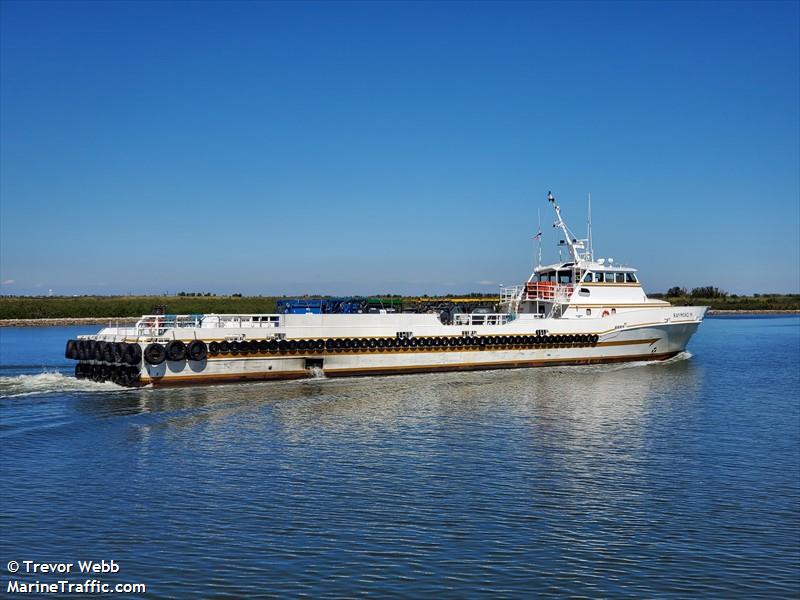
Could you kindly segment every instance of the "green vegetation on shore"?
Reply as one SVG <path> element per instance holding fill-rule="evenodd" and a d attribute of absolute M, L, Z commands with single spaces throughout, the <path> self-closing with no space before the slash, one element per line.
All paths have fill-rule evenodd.
<path fill-rule="evenodd" d="M 771 294 L 769 295 L 745 296 L 731 296 L 712 298 L 701 298 L 690 296 L 664 297 L 663 299 L 677 306 L 708 306 L 714 310 L 788 311 L 800 310 L 800 295 L 789 295 Z"/>
<path fill-rule="evenodd" d="M 740 296 L 729 293 L 713 286 L 707 286 L 694 288 L 690 291 L 683 287 L 676 286 L 671 288 L 664 294 L 652 293 L 650 297 L 664 299 L 677 306 L 687 306 L 696 305 L 709 306 L 714 310 L 800 310 L 800 294 L 755 294 L 751 296 Z"/>
<path fill-rule="evenodd" d="M 0 319 L 78 318 L 108 317 L 129 318 L 152 313 L 156 306 L 166 306 L 169 313 L 178 314 L 213 313 L 269 313 L 275 311 L 275 297 L 205 296 L 91 296 L 69 297 L 39 297 L 5 296 L 0 298 Z"/>
<path fill-rule="evenodd" d="M 133 318 L 152 313 L 156 306 L 166 306 L 167 312 L 175 314 L 214 313 L 270 313 L 275 311 L 276 297 L 207 296 L 199 295 L 157 296 L 100 296 L 56 297 L 0 296 L 0 319 L 113 318 Z M 800 295 L 767 294 L 750 296 L 729 295 L 714 288 L 697 288 L 691 292 L 701 291 L 708 294 L 707 289 L 716 290 L 716 295 L 709 297 L 699 296 L 680 288 L 672 288 L 669 294 L 651 294 L 651 297 L 664 298 L 676 306 L 704 305 L 716 310 L 800 310 Z"/>

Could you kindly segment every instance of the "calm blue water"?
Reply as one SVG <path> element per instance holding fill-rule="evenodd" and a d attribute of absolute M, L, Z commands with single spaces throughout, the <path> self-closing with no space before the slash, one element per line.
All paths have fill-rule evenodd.
<path fill-rule="evenodd" d="M 582 597 L 796 597 L 800 592 L 800 318 L 707 319 L 690 346 L 691 356 L 656 365 L 588 367 L 257 384 L 166 390 L 117 390 L 113 385 L 74 381 L 59 374 L 72 366 L 61 358 L 65 339 L 97 328 L 0 329 L 0 583 L 5 594 L 10 560 L 68 561 L 114 559 L 120 573 L 98 577 L 109 582 L 142 582 L 151 598 L 338 597 Z M 20 581 L 54 581 L 65 576 L 22 575 Z"/>

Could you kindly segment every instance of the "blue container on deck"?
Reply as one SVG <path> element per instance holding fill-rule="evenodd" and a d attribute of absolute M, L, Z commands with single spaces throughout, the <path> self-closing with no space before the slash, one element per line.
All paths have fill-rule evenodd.
<path fill-rule="evenodd" d="M 276 305 L 278 313 L 287 314 L 355 314 L 364 312 L 365 299 L 357 297 L 335 297 L 333 298 L 309 299 L 300 298 L 288 299 L 281 299 L 277 301 Z"/>
<path fill-rule="evenodd" d="M 279 313 L 286 314 L 321 314 L 323 311 L 323 301 L 319 299 L 283 299 L 277 301 L 276 307 Z"/>

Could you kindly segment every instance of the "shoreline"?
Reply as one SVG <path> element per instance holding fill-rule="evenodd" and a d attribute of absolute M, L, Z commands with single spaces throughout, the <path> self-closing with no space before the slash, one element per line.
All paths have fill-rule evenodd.
<path fill-rule="evenodd" d="M 796 309 L 777 309 L 773 310 L 767 309 L 709 309 L 706 314 L 708 316 L 720 316 L 753 314 L 776 315 L 791 315 L 800 314 L 800 310 Z"/>
<path fill-rule="evenodd" d="M 85 325 L 132 324 L 140 317 L 64 317 L 62 318 L 15 319 L 0 319 L 0 328 L 7 327 L 51 327 Z M 748 309 L 737 310 L 729 309 L 708 309 L 707 317 L 724 316 L 751 315 L 795 315 L 800 314 L 800 310 L 792 309 L 782 310 Z"/>
<path fill-rule="evenodd" d="M 140 317 L 108 317 L 102 318 L 94 317 L 72 318 L 66 317 L 62 318 L 15 319 L 0 319 L 0 328 L 5 327 L 52 327 L 61 326 L 92 325 L 125 324 L 129 324 L 133 325 Z"/>

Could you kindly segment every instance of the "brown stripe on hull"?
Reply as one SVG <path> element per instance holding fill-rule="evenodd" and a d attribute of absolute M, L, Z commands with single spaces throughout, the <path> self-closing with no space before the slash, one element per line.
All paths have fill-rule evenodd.
<path fill-rule="evenodd" d="M 413 365 L 397 367 L 370 367 L 343 369 L 324 370 L 326 377 L 344 377 L 464 371 L 491 370 L 556 366 L 575 366 L 627 362 L 640 360 L 655 361 L 662 361 L 676 356 L 680 350 L 666 353 L 648 354 L 626 356 L 561 359 L 541 359 L 537 360 L 481 363 L 466 363 L 446 365 Z M 167 378 L 142 378 L 141 385 L 152 384 L 157 387 L 168 386 L 201 385 L 203 384 L 302 379 L 311 377 L 306 369 L 301 371 L 265 372 L 182 376 Z"/>

